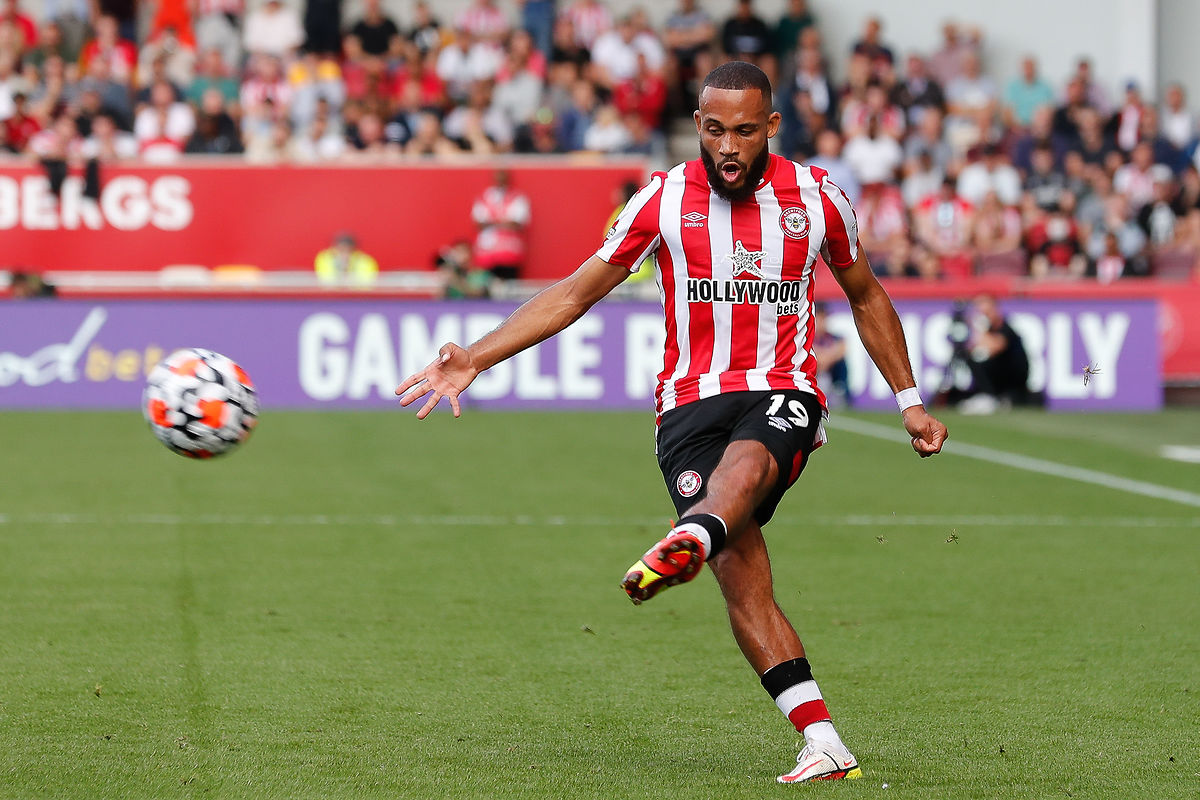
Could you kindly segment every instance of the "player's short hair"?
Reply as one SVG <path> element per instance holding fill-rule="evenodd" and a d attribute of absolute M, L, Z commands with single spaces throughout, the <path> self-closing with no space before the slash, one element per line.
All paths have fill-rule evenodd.
<path fill-rule="evenodd" d="M 761 92 L 768 107 L 772 105 L 772 87 L 766 74 L 758 67 L 753 64 L 742 61 L 731 61 L 716 67 L 705 77 L 702 88 L 709 87 L 720 89 L 739 90 L 746 90 L 757 89 Z"/>

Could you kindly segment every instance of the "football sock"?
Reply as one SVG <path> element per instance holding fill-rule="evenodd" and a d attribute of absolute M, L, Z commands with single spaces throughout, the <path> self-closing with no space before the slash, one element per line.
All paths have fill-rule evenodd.
<path fill-rule="evenodd" d="M 804 737 L 807 744 L 816 741 L 842 745 L 841 741 L 832 723 L 827 709 L 816 683 L 813 678 L 807 658 L 797 658 L 777 664 L 764 672 L 760 679 L 763 686 L 774 700 L 778 708 Z"/>
<path fill-rule="evenodd" d="M 675 525 L 671 531 L 686 531 L 696 536 L 701 542 L 704 548 L 704 560 L 710 559 L 718 553 L 724 546 L 727 536 L 727 526 L 721 518 L 713 514 L 701 513 L 683 517 Z"/>

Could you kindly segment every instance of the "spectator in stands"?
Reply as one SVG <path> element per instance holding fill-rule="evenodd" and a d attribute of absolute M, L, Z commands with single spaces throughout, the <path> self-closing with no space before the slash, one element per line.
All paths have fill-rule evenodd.
<path fill-rule="evenodd" d="M 816 20 L 809 7 L 807 0 L 788 0 L 787 8 L 779 20 L 773 33 L 773 37 L 777 59 L 781 65 L 789 62 L 799 46 L 800 35 L 807 29 L 816 25 Z"/>
<path fill-rule="evenodd" d="M 578 43 L 571 20 L 566 16 L 560 16 L 555 23 L 552 40 L 552 48 L 550 52 L 550 61 L 551 65 L 568 64 L 576 68 L 577 76 L 590 62 L 590 50 Z"/>
<path fill-rule="evenodd" d="M 594 152 L 609 153 L 623 152 L 633 142 L 630 132 L 623 122 L 619 111 L 612 104 L 603 104 L 598 107 L 591 123 L 584 134 L 583 149 Z"/>
<path fill-rule="evenodd" d="M 1102 120 L 1099 113 L 1088 105 L 1078 109 L 1075 118 L 1077 125 L 1074 141 L 1069 145 L 1069 149 L 1079 152 L 1086 163 L 1104 166 L 1108 161 L 1111 154 L 1120 155 L 1112 139 L 1105 133 Z"/>
<path fill-rule="evenodd" d="M 306 130 L 294 138 L 290 151 L 293 159 L 298 163 L 314 163 L 336 160 L 344 154 L 346 147 L 345 139 L 334 130 L 331 130 L 328 116 L 316 116 L 309 125 Z"/>
<path fill-rule="evenodd" d="M 517 0 L 521 10 L 521 22 L 523 29 L 529 33 L 533 40 L 534 48 L 545 57 L 549 57 L 552 47 L 556 0 Z"/>
<path fill-rule="evenodd" d="M 43 24 L 40 35 L 36 44 L 27 46 L 21 55 L 22 62 L 40 68 L 44 63 L 46 58 L 52 55 L 57 56 L 68 62 L 74 62 L 78 60 L 82 43 L 73 47 L 66 42 L 63 35 L 62 29 L 56 21 L 51 20 Z"/>
<path fill-rule="evenodd" d="M 448 156 L 460 152 L 460 148 L 442 134 L 440 122 L 436 114 L 425 111 L 419 114 L 416 127 L 413 131 L 412 136 L 405 144 L 403 150 L 404 154 L 408 156 Z"/>
<path fill-rule="evenodd" d="M 84 159 L 94 159 L 102 163 L 136 160 L 139 153 L 138 142 L 133 135 L 118 128 L 112 115 L 102 112 L 91 121 L 91 135 L 84 141 L 81 154 Z"/>
<path fill-rule="evenodd" d="M 514 150 L 519 153 L 544 155 L 561 154 L 565 151 L 558 139 L 556 131 L 556 123 L 553 110 L 547 107 L 543 107 L 536 112 L 534 118 L 529 125 L 519 131 L 514 143 Z"/>
<path fill-rule="evenodd" d="M 128 83 L 113 80 L 109 74 L 109 61 L 102 59 L 95 59 L 90 63 L 87 75 L 66 90 L 70 93 L 61 99 L 69 104 L 78 104 L 85 93 L 93 92 L 99 97 L 99 106 L 113 114 L 123 128 L 132 124 L 134 107 L 132 106 Z"/>
<path fill-rule="evenodd" d="M 169 158 L 168 153 L 182 153 L 184 146 L 191 136 L 195 127 L 195 115 L 191 106 L 175 99 L 175 91 L 169 82 L 160 79 L 151 86 L 150 102 L 139 111 L 134 122 L 134 133 L 144 156 L 153 151 L 156 157 Z"/>
<path fill-rule="evenodd" d="M 937 194 L 927 197 L 918 204 L 913 213 L 916 238 L 919 243 L 927 248 L 937 257 L 939 275 L 951 277 L 969 277 L 973 272 L 972 235 L 975 209 L 970 203 L 956 194 L 954 180 L 946 176 Z"/>
<path fill-rule="evenodd" d="M 18 270 L 11 273 L 9 280 L 9 291 L 11 299 L 18 300 L 49 298 L 55 297 L 57 293 L 55 286 L 45 280 L 43 276 Z"/>
<path fill-rule="evenodd" d="M 292 63 L 287 76 L 290 93 L 288 104 L 290 119 L 294 127 L 299 130 L 306 130 L 318 112 L 318 107 L 322 101 L 335 113 L 339 113 L 345 101 L 345 84 L 342 80 L 340 68 L 336 60 L 331 57 L 311 52 Z"/>
<path fill-rule="evenodd" d="M 94 37 L 84 47 L 81 53 L 80 66 L 85 73 L 91 73 L 91 64 L 98 60 L 105 62 L 107 73 L 112 79 L 127 85 L 131 83 L 138 59 L 136 48 L 132 42 L 118 36 L 118 21 L 110 16 L 101 16 L 96 20 Z"/>
<path fill-rule="evenodd" d="M 84 141 L 78 132 L 75 120 L 67 110 L 61 110 L 48 126 L 31 137 L 28 144 L 29 151 L 41 164 L 49 181 L 51 193 L 56 196 L 60 195 L 63 183 L 70 168 L 81 166 L 83 162 L 83 149 Z"/>
<path fill-rule="evenodd" d="M 916 128 L 906 138 L 904 144 L 905 158 L 910 162 L 923 154 L 928 155 L 932 165 L 941 175 L 950 174 L 958 169 L 953 151 L 944 134 L 943 119 L 942 112 L 930 108 L 921 118 Z M 941 181 L 940 175 L 937 182 L 931 189 L 931 193 L 936 190 Z"/>
<path fill-rule="evenodd" d="M 1148 239 L 1149 246 L 1155 251 L 1168 249 L 1175 244 L 1177 234 L 1176 225 L 1176 216 L 1172 203 L 1179 188 L 1172 174 L 1160 172 L 1155 175 L 1153 187 L 1153 198 L 1136 214 L 1136 220 Z"/>
<path fill-rule="evenodd" d="M 524 30 L 516 30 L 510 35 L 505 62 L 498 72 L 493 98 L 493 106 L 502 112 L 514 127 L 528 123 L 537 109 L 541 106 L 546 72 L 546 60 L 544 55 L 535 49 L 532 36 Z"/>
<path fill-rule="evenodd" d="M 980 274 L 984 274 L 988 271 L 985 264 L 1000 257 L 1016 257 L 1018 262 L 1024 267 L 1024 256 L 1019 250 L 1022 243 L 1023 234 L 1021 214 L 1011 205 L 1006 205 L 995 191 L 989 190 L 984 196 L 973 219 L 971 235 L 972 246 L 980 258 L 979 269 Z"/>
<path fill-rule="evenodd" d="M 898 257 L 905 253 L 909 231 L 907 210 L 899 190 L 893 183 L 876 183 L 865 186 L 863 194 L 856 207 L 861 243 L 866 250 L 872 267 L 877 274 L 891 274 L 898 266 L 902 272 L 902 264 L 897 263 Z"/>
<path fill-rule="evenodd" d="M 939 190 L 946 174 L 936 165 L 929 151 L 921 151 L 916 156 L 906 159 L 903 169 L 904 176 L 900 184 L 901 193 L 907 208 L 914 209 L 924 199 L 936 194 Z"/>
<path fill-rule="evenodd" d="M 1079 279 L 1083 276 L 1088 265 L 1082 242 L 1080 230 L 1073 216 L 1074 200 L 1072 195 L 1063 193 L 1058 207 L 1048 212 L 1039 213 L 1026 233 L 1026 247 L 1031 254 L 1030 272 L 1033 278 Z"/>
<path fill-rule="evenodd" d="M 822 168 L 829 174 L 829 178 L 844 191 L 852 203 L 857 203 L 861 195 L 861 188 L 853 168 L 843 157 L 841 136 L 834 130 L 828 129 L 821 132 L 816 138 L 816 153 L 807 163 Z"/>
<path fill-rule="evenodd" d="M 243 136 L 248 140 L 252 137 L 266 135 L 276 119 L 287 116 L 291 100 L 292 88 L 282 73 L 282 67 L 279 59 L 265 54 L 259 54 L 251 57 L 247 79 L 243 83 L 239 93 L 241 110 L 243 115 L 241 123 Z"/>
<path fill-rule="evenodd" d="M 227 155 L 243 153 L 243 146 L 237 125 L 225 109 L 226 99 L 221 90 L 215 86 L 207 89 L 201 99 L 195 130 L 185 146 L 185 152 L 200 154 L 218 154 Z"/>
<path fill-rule="evenodd" d="M 373 57 L 398 56 L 402 51 L 402 40 L 400 30 L 395 21 L 386 15 L 382 8 L 382 0 L 366 0 L 363 17 L 352 26 L 348 34 L 356 38 L 363 53 Z"/>
<path fill-rule="evenodd" d="M 972 143 L 984 141 L 989 133 L 990 124 L 981 122 L 981 118 L 989 121 L 997 106 L 998 92 L 995 83 L 990 77 L 983 73 L 980 58 L 975 52 L 969 51 L 962 58 L 962 74 L 946 85 L 946 96 L 949 114 L 954 125 L 972 128 L 970 135 Z"/>
<path fill-rule="evenodd" d="M 663 40 L 671 59 L 670 67 L 674 77 L 673 81 L 682 94 L 681 99 L 695 94 L 695 81 L 712 70 L 713 64 L 711 51 L 716 32 L 712 17 L 694 0 L 681 0 L 679 7 L 667 19 L 664 27 Z"/>
<path fill-rule="evenodd" d="M 196 75 L 185 90 L 186 98 L 195 105 L 199 105 L 206 92 L 211 88 L 217 89 L 227 103 L 238 99 L 240 86 L 223 59 L 222 51 L 216 47 L 203 52 L 198 64 Z"/>
<path fill-rule="evenodd" d="M 900 107 L 891 103 L 888 91 L 880 81 L 873 79 L 868 83 L 861 101 L 855 100 L 847 101 L 841 114 L 842 132 L 848 139 L 857 136 L 864 132 L 869 119 L 875 119 L 881 134 L 898 141 L 903 138 L 906 126 L 905 115 Z"/>
<path fill-rule="evenodd" d="M 341 51 L 342 0 L 305 0 L 304 23 L 305 36 L 304 47 L 306 52 L 334 56 Z"/>
<path fill-rule="evenodd" d="M 473 82 L 494 79 L 504 61 L 504 51 L 492 41 L 475 38 L 468 29 L 458 28 L 453 43 L 443 47 L 438 56 L 436 69 L 437 75 L 445 84 L 448 96 L 456 103 L 465 102 Z"/>
<path fill-rule="evenodd" d="M 423 57 L 436 52 L 442 46 L 442 30 L 439 21 L 433 16 L 426 0 L 417 0 L 414 6 L 413 18 L 414 23 L 408 34 L 408 39 L 416 48 L 419 54 Z"/>
<path fill-rule="evenodd" d="M 21 40 L 18 46 L 20 50 L 35 46 L 38 40 L 36 25 L 31 18 L 21 13 L 16 0 L 0 0 L 0 23 L 12 25 L 21 36 Z"/>
<path fill-rule="evenodd" d="M 645 59 L 649 68 L 661 72 L 665 62 L 665 54 L 659 41 L 653 36 L 644 32 L 638 32 L 629 14 L 619 19 L 615 28 L 598 37 L 592 49 L 593 79 L 599 86 L 611 91 L 618 84 L 633 77 L 637 73 L 639 56 Z"/>
<path fill-rule="evenodd" d="M 1110 126 L 1113 130 L 1113 138 L 1119 148 L 1128 154 L 1139 141 L 1140 137 L 1142 118 L 1146 109 L 1138 86 L 1135 82 L 1131 81 L 1126 84 L 1124 101 L 1111 120 Z"/>
<path fill-rule="evenodd" d="M 1125 262 L 1121 274 L 1145 274 L 1148 270 L 1146 249 L 1148 244 L 1147 234 L 1138 223 L 1127 198 L 1115 192 L 1104 201 L 1104 214 L 1099 223 L 1093 226 L 1085 243 L 1087 255 L 1096 262 L 1108 252 L 1107 236 L 1111 235 L 1115 238 L 1117 249 Z M 1064 195 L 1064 199 L 1070 201 L 1071 195 Z"/>
<path fill-rule="evenodd" d="M 911 54 L 906 61 L 906 73 L 903 81 L 896 84 L 892 92 L 891 101 L 902 108 L 906 113 L 908 125 L 913 126 L 917 125 L 926 111 L 932 109 L 941 112 L 945 110 L 945 98 L 941 87 L 928 74 L 926 63 L 919 54 Z"/>
<path fill-rule="evenodd" d="M 942 26 L 943 42 L 942 47 L 931 56 L 929 62 L 930 75 L 944 88 L 963 75 L 965 60 L 969 54 L 979 55 L 981 36 L 979 29 L 971 29 L 965 35 L 954 21 L 946 21 Z"/>
<path fill-rule="evenodd" d="M 576 0 L 563 12 L 563 16 L 569 21 L 575 36 L 575 43 L 584 48 L 590 49 L 598 37 L 613 28 L 613 18 L 606 4 L 598 0 Z"/>
<path fill-rule="evenodd" d="M 41 124 L 30 112 L 26 95 L 19 91 L 12 94 L 12 113 L 3 122 L 5 141 L 12 152 L 20 153 L 24 151 L 30 139 L 41 130 Z"/>
<path fill-rule="evenodd" d="M 1034 201 L 1041 209 L 1048 210 L 1058 207 L 1061 195 L 1066 189 L 1066 179 L 1064 174 L 1056 169 L 1053 149 L 1047 141 L 1036 146 L 1033 152 L 1031 168 L 1026 176 L 1023 187 L 1024 191 L 1032 195 Z"/>
<path fill-rule="evenodd" d="M 514 124 L 503 111 L 492 103 L 493 92 L 491 83 L 481 79 L 472 84 L 466 104 L 454 108 L 446 117 L 443 123 L 443 131 L 446 137 L 458 143 L 462 149 L 478 153 L 486 153 L 510 150 L 515 133 Z"/>
<path fill-rule="evenodd" d="M 1077 62 L 1075 71 L 1072 76 L 1071 81 L 1078 81 L 1082 87 L 1085 103 L 1096 110 L 1102 115 L 1108 114 L 1110 110 L 1110 104 L 1104 87 L 1094 80 L 1090 58 L 1082 57 Z"/>
<path fill-rule="evenodd" d="M 884 65 L 894 65 L 895 59 L 892 48 L 885 44 L 882 39 L 883 22 L 879 16 L 872 16 L 865 19 L 863 34 L 853 45 L 853 52 L 866 57 L 870 63 L 872 74 L 879 78 Z"/>
<path fill-rule="evenodd" d="M 667 99 L 667 86 L 659 71 L 652 68 L 644 54 L 638 53 L 637 68 L 634 75 L 616 85 L 614 91 L 613 102 L 623 115 L 637 115 L 648 130 L 657 131 L 661 126 Z"/>
<path fill-rule="evenodd" d="M 512 188 L 510 176 L 506 170 L 496 170 L 493 183 L 475 201 L 472 207 L 472 219 L 479 229 L 474 245 L 474 261 L 478 266 L 491 272 L 494 277 L 503 280 L 517 279 L 523 269 L 526 256 L 524 234 L 531 217 L 529 200 L 524 194 Z"/>
<path fill-rule="evenodd" d="M 1186 97 L 1184 87 L 1176 82 L 1168 85 L 1166 89 L 1164 103 L 1160 113 L 1160 122 L 1163 133 L 1173 146 L 1181 151 L 1188 151 L 1196 144 L 1197 133 L 1195 116 L 1186 106 Z"/>
<path fill-rule="evenodd" d="M 803 48 L 796 51 L 794 75 L 791 87 L 793 91 L 803 91 L 809 95 L 813 111 L 827 118 L 836 111 L 835 105 L 836 99 L 833 85 L 823 64 L 823 60 L 819 51 L 813 48 Z"/>
<path fill-rule="evenodd" d="M 364 286 L 373 284 L 377 279 L 379 268 L 377 260 L 358 247 L 357 239 L 353 233 L 347 231 L 338 233 L 334 238 L 332 245 L 317 254 L 314 261 L 314 269 L 319 282 L 328 285 L 353 285 Z"/>
<path fill-rule="evenodd" d="M 753 0 L 737 0 L 737 6 L 733 15 L 724 22 L 721 33 L 721 48 L 728 58 L 746 61 L 756 64 L 773 79 L 776 71 L 771 30 L 765 21 L 754 13 Z"/>
<path fill-rule="evenodd" d="M 245 156 L 247 163 L 268 165 L 294 161 L 293 136 L 293 127 L 287 118 L 278 118 L 273 120 L 272 124 L 265 134 L 251 136 L 246 139 Z"/>
<path fill-rule="evenodd" d="M 492 42 L 498 46 L 507 37 L 511 26 L 506 16 L 496 5 L 496 0 L 472 0 L 471 4 L 462 10 L 456 20 L 456 29 L 468 31 L 474 39 Z"/>
<path fill-rule="evenodd" d="M 1021 62 L 1021 72 L 1019 76 L 1011 80 L 1005 89 L 1005 111 L 1011 125 L 1030 126 L 1034 113 L 1039 107 L 1054 105 L 1055 98 L 1052 87 L 1038 75 L 1037 60 L 1031 55 L 1026 55 Z"/>
<path fill-rule="evenodd" d="M 973 159 L 960 171 L 957 183 L 957 194 L 971 204 L 978 206 L 988 192 L 995 192 L 1005 206 L 1016 206 L 1020 201 L 1022 188 L 1020 175 L 1008 160 L 1002 149 L 995 145 L 989 144 L 977 149 L 978 158 Z"/>
<path fill-rule="evenodd" d="M 150 102 L 151 87 L 157 82 L 166 82 L 171 86 L 175 100 L 180 101 L 187 99 L 181 87 L 190 83 L 190 79 L 186 81 L 177 81 L 169 74 L 166 57 L 161 55 L 151 63 L 139 68 L 139 88 L 134 97 L 135 109 L 139 109 Z"/>
<path fill-rule="evenodd" d="M 243 37 L 244 47 L 251 56 L 260 54 L 283 58 L 290 56 L 302 46 L 305 40 L 305 32 L 299 14 L 280 0 L 267 0 L 264 4 L 246 16 Z"/>
<path fill-rule="evenodd" d="M 597 106 L 597 101 L 594 85 L 589 81 L 579 78 L 571 89 L 571 102 L 559 115 L 559 140 L 567 151 L 585 150 L 584 137 L 592 122 Z"/>
<path fill-rule="evenodd" d="M 1135 145 L 1131 154 L 1130 162 L 1119 168 L 1113 176 L 1113 185 L 1115 190 L 1126 197 L 1134 214 L 1139 212 L 1143 206 L 1153 199 L 1155 175 L 1164 171 L 1169 172 L 1169 168 L 1162 165 L 1155 165 L 1152 145 L 1146 141 Z"/>
<path fill-rule="evenodd" d="M 87 0 L 43 0 L 41 16 L 43 23 L 37 43 L 40 48 L 45 45 L 48 32 L 52 38 L 51 46 L 58 55 L 71 62 L 77 61 L 88 34 L 94 6 Z"/>
<path fill-rule="evenodd" d="M 144 88 L 157 79 L 168 79 L 179 92 L 179 97 L 183 97 L 182 87 L 188 86 L 194 80 L 196 64 L 196 55 L 193 44 L 181 40 L 174 28 L 165 28 L 144 45 L 139 57 L 139 82 Z"/>
<path fill-rule="evenodd" d="M 223 64 L 230 65 L 241 63 L 241 36 L 240 27 L 243 11 L 243 0 L 197 0 L 195 16 L 193 23 L 197 50 L 202 53 L 211 50 L 220 51 Z"/>
<path fill-rule="evenodd" d="M 868 120 L 865 130 L 847 141 L 843 153 L 843 157 L 864 189 L 866 195 L 873 185 L 894 184 L 896 174 L 903 160 L 903 152 L 898 142 L 890 135 L 882 131 L 879 116 L 872 115 Z"/>

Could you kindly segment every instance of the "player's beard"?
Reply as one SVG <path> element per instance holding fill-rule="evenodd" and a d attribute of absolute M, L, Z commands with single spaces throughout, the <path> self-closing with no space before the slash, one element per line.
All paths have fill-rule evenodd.
<path fill-rule="evenodd" d="M 769 152 L 765 145 L 760 152 L 747 168 L 743 181 L 739 188 L 731 190 L 726 187 L 719 168 L 713 157 L 701 143 L 700 152 L 710 186 L 717 195 L 731 203 L 748 200 L 752 198 L 767 168 L 769 160 Z"/>

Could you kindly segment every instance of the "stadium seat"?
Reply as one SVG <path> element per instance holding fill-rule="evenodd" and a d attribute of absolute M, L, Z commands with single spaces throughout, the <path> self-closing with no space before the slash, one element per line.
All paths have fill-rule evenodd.
<path fill-rule="evenodd" d="M 212 281 L 212 277 L 208 268 L 201 265 L 168 265 L 161 268 L 158 275 L 160 286 L 165 288 L 182 287 L 196 287 L 209 285 Z"/>
<path fill-rule="evenodd" d="M 1185 281 L 1191 279 L 1196 274 L 1197 260 L 1195 253 L 1184 250 L 1166 250 L 1155 254 L 1151 260 L 1151 270 L 1153 276 L 1160 279 Z"/>
<path fill-rule="evenodd" d="M 1023 250 L 1014 250 L 1006 252 L 980 255 L 977 262 L 976 274 L 981 277 L 990 276 L 1007 276 L 1020 277 L 1028 274 L 1028 267 L 1026 255 Z"/>
<path fill-rule="evenodd" d="M 263 277 L 262 270 L 258 267 L 253 265 L 228 264 L 215 266 L 212 271 L 214 283 L 219 284 L 256 285 L 262 283 Z"/>

